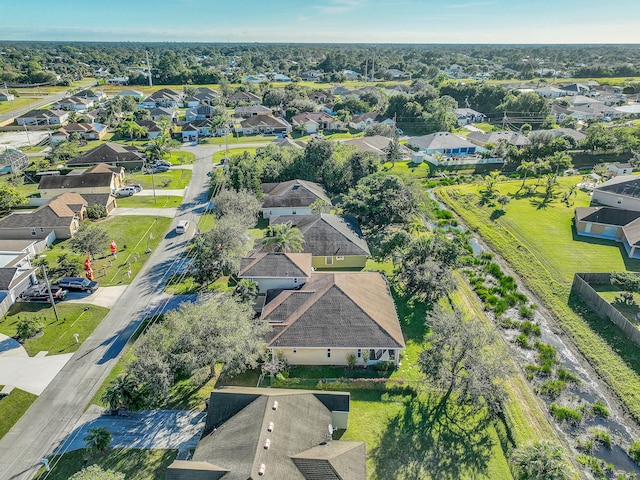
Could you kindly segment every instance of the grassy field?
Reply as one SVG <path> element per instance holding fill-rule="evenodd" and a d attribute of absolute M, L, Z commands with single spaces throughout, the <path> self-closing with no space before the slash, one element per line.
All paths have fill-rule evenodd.
<path fill-rule="evenodd" d="M 230 157 L 234 155 L 238 155 L 244 153 L 245 151 L 250 153 L 255 154 L 258 147 L 247 147 L 243 148 L 230 148 L 228 151 L 228 156 Z M 222 159 L 226 157 L 226 153 L 223 149 L 222 151 L 216 152 L 213 156 L 213 163 L 216 164 L 221 163 Z"/>
<path fill-rule="evenodd" d="M 498 186 L 499 192 L 513 198 L 503 209 L 479 204 L 479 185 L 470 185 L 446 187 L 436 190 L 437 195 L 459 215 L 471 229 L 478 233 L 504 258 L 534 292 L 553 312 L 559 323 L 598 373 L 613 389 L 633 416 L 640 421 L 640 350 L 609 321 L 598 318 L 576 301 L 569 299 L 570 283 L 576 271 L 640 271 L 640 261 L 628 260 L 617 243 L 573 236 L 572 221 L 574 207 L 588 205 L 588 196 L 581 191 L 570 208 L 560 201 L 544 202 L 541 194 L 526 196 L 515 195 L 521 182 L 503 182 Z M 579 177 L 560 178 L 560 189 L 566 190 L 570 184 L 579 182 Z"/>
<path fill-rule="evenodd" d="M 194 163 L 195 155 L 190 152 L 177 151 L 173 151 L 165 160 L 175 165 L 190 164 Z"/>
<path fill-rule="evenodd" d="M 0 400 L 0 440 L 6 434 L 21 417 L 36 399 L 37 396 L 22 390 L 14 388 L 9 395 Z"/>
<path fill-rule="evenodd" d="M 123 216 L 108 218 L 96 223 L 107 231 L 110 238 L 115 240 L 118 247 L 118 258 L 114 260 L 109 251 L 110 241 L 105 243 L 103 252 L 97 255 L 93 265 L 95 279 L 103 286 L 129 284 L 139 271 L 149 255 L 145 253 L 147 245 L 154 250 L 165 235 L 172 219 L 163 217 L 137 216 L 132 221 L 132 217 Z M 67 245 L 70 241 L 66 240 L 55 244 L 43 253 L 51 266 L 55 265 L 56 259 L 64 253 L 81 264 L 87 256 L 74 254 Z M 132 274 L 130 279 L 127 274 L 127 266 L 130 262 Z"/>
<path fill-rule="evenodd" d="M 430 171 L 429 167 L 426 163 L 418 164 L 418 165 L 411 162 L 395 162 L 394 166 L 389 162 L 383 163 L 383 168 L 386 173 L 396 175 L 402 177 L 407 177 L 417 179 L 424 179 L 429 177 Z"/>
<path fill-rule="evenodd" d="M 26 340 L 23 345 L 29 355 L 33 356 L 42 351 L 47 351 L 51 355 L 55 355 L 75 352 L 81 344 L 101 322 L 108 312 L 106 308 L 90 305 L 63 302 L 56 305 L 60 322 L 56 321 L 53 309 L 49 304 L 43 303 L 16 302 L 0 321 L 0 332 L 11 337 L 15 336 L 18 321 L 22 318 L 37 316 L 41 318 L 45 326 L 43 334 Z M 78 333 L 80 343 L 76 343 L 73 334 Z"/>
<path fill-rule="evenodd" d="M 136 195 L 128 197 L 122 197 L 117 199 L 117 206 L 124 208 L 163 208 L 176 207 L 180 205 L 184 197 L 176 196 L 168 196 L 157 194 L 155 202 L 153 196 L 142 196 Z"/>
<path fill-rule="evenodd" d="M 155 183 L 156 190 L 168 189 L 171 190 L 177 190 L 186 188 L 191 178 L 191 170 L 182 169 L 178 169 L 165 172 L 153 174 L 153 180 Z M 145 189 L 152 189 L 152 175 L 150 174 L 139 172 L 135 172 L 127 175 L 127 183 L 136 184 L 140 184 Z"/>
<path fill-rule="evenodd" d="M 0 102 L 0 114 L 4 114 L 12 111 L 17 109 L 25 107 L 40 100 L 39 98 L 33 98 L 25 96 L 15 98 L 12 102 Z"/>
<path fill-rule="evenodd" d="M 111 470 L 125 474 L 126 480 L 164 480 L 168 466 L 172 463 L 178 452 L 174 450 L 147 450 L 125 449 L 110 449 L 103 454 L 92 456 L 89 465 L 94 464 L 98 465 L 105 470 Z M 65 480 L 82 469 L 86 453 L 83 448 L 60 456 L 56 455 L 50 458 L 51 472 L 45 472 L 44 468 L 36 475 L 35 479 L 60 480 Z"/>

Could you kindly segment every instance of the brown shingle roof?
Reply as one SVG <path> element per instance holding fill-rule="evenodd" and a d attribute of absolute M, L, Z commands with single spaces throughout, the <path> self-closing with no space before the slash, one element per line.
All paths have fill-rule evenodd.
<path fill-rule="evenodd" d="M 276 207 L 294 207 L 309 206 L 318 199 L 322 199 L 331 205 L 331 201 L 327 195 L 322 185 L 315 183 L 297 179 L 291 181 L 276 183 L 268 183 L 262 184 L 263 191 L 266 195 L 263 201 L 263 208 Z"/>
<path fill-rule="evenodd" d="M 311 254 L 307 253 L 280 253 L 252 252 L 246 257 L 242 259 L 240 268 L 239 277 L 268 277 L 273 278 L 304 277 L 310 277 L 312 272 L 311 261 Z"/>
<path fill-rule="evenodd" d="M 81 209 L 73 206 L 81 206 L 87 203 L 86 199 L 79 194 L 70 192 L 59 195 L 55 197 L 36 209 L 28 213 L 13 213 L 6 217 L 0 220 L 0 228 L 48 227 L 69 226 L 74 216 Z"/>
<path fill-rule="evenodd" d="M 78 157 L 67 162 L 70 165 L 92 165 L 98 163 L 110 163 L 141 162 L 145 159 L 142 153 L 138 152 L 136 147 L 126 147 L 116 143 L 107 142 L 89 151 L 82 156 Z"/>
<path fill-rule="evenodd" d="M 379 272 L 341 272 L 339 273 L 314 273 L 309 281 L 299 290 L 284 290 L 275 298 L 266 304 L 262 312 L 262 318 L 267 321 L 280 323 L 283 327 L 267 344 L 272 348 L 285 347 L 314 348 L 404 348 L 404 341 L 394 303 L 386 281 Z"/>

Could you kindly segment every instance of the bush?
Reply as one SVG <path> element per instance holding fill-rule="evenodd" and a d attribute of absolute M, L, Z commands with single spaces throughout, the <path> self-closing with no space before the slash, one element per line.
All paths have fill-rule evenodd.
<path fill-rule="evenodd" d="M 547 396 L 552 399 L 558 398 L 564 389 L 566 387 L 567 383 L 561 380 L 551 379 L 546 381 L 541 385 L 539 389 L 540 393 Z"/>
<path fill-rule="evenodd" d="M 610 412 L 609 410 L 600 399 L 591 405 L 591 406 L 593 414 L 604 418 L 608 418 L 610 416 Z"/>
<path fill-rule="evenodd" d="M 43 320 L 39 317 L 32 316 L 26 318 L 20 319 L 17 324 L 17 336 L 19 340 L 23 341 L 34 336 L 43 330 L 44 330 L 44 324 Z"/>
<path fill-rule="evenodd" d="M 520 324 L 520 328 L 521 332 L 527 336 L 533 335 L 538 337 L 541 335 L 541 331 L 540 326 L 529 321 L 525 321 Z"/>
<path fill-rule="evenodd" d="M 606 431 L 602 429 L 597 429 L 593 428 L 590 432 L 595 442 L 605 446 L 605 447 L 610 449 L 612 446 L 612 442 L 611 435 Z"/>
<path fill-rule="evenodd" d="M 107 211 L 105 205 L 95 204 L 87 207 L 86 212 L 88 218 L 92 220 L 96 220 L 107 217 Z"/>
<path fill-rule="evenodd" d="M 636 441 L 631 444 L 631 445 L 628 452 L 631 458 L 636 462 L 640 464 L 640 441 Z"/>
<path fill-rule="evenodd" d="M 351 353 L 347 355 L 347 362 L 349 369 L 353 369 L 355 367 L 356 363 L 356 356 L 353 354 Z"/>
<path fill-rule="evenodd" d="M 526 349 L 530 349 L 531 345 L 527 337 L 524 333 L 521 333 L 514 341 L 515 343 L 521 347 Z"/>
<path fill-rule="evenodd" d="M 579 412 L 571 408 L 567 407 L 560 406 L 553 402 L 550 407 L 550 412 L 553 417 L 560 422 L 567 422 L 573 425 L 578 425 L 582 421 L 583 415 Z"/>
<path fill-rule="evenodd" d="M 395 366 L 395 362 L 391 360 L 385 360 L 387 361 L 382 361 L 378 362 L 375 366 L 375 369 L 379 371 L 387 371 L 393 369 Z"/>
<path fill-rule="evenodd" d="M 566 369 L 560 366 L 557 370 L 557 374 L 559 379 L 565 382 L 570 383 L 578 384 L 580 383 L 580 379 L 574 374 Z"/>
<path fill-rule="evenodd" d="M 532 319 L 534 315 L 534 310 L 530 308 L 525 305 L 521 305 L 520 308 L 519 313 L 521 317 L 521 318 L 528 319 Z"/>

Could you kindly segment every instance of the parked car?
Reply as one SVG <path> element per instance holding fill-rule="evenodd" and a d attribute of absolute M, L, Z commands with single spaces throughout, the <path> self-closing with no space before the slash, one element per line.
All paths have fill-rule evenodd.
<path fill-rule="evenodd" d="M 131 196 L 138 192 L 134 186 L 127 186 L 119 189 L 115 192 L 117 197 L 130 196 Z"/>
<path fill-rule="evenodd" d="M 135 187 L 136 193 L 138 193 L 143 190 L 143 187 L 139 184 L 133 184 L 129 186 Z"/>
<path fill-rule="evenodd" d="M 170 162 L 162 160 L 156 160 L 155 163 L 156 166 L 162 166 L 171 167 L 172 165 Z"/>
<path fill-rule="evenodd" d="M 58 286 L 70 290 L 74 290 L 87 291 L 92 293 L 99 288 L 99 283 L 95 281 L 90 280 L 86 278 L 78 277 L 64 277 L 58 282 Z"/>
<path fill-rule="evenodd" d="M 27 302 L 50 302 L 49 289 L 46 284 L 38 284 L 30 287 L 20 295 L 19 300 Z M 55 287 L 51 287 L 51 292 L 54 302 L 58 302 L 64 300 L 68 292 L 62 288 L 53 286 Z"/>
<path fill-rule="evenodd" d="M 177 234 L 182 234 L 186 232 L 189 226 L 189 221 L 185 220 L 181 220 L 178 224 L 175 229 Z"/>
<path fill-rule="evenodd" d="M 147 167 L 146 172 L 149 173 L 159 173 L 169 171 L 169 167 L 162 165 L 157 165 L 155 166 Z"/>

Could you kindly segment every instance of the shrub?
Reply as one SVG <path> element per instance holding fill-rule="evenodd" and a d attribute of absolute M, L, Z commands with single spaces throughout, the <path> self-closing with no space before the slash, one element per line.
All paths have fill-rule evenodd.
<path fill-rule="evenodd" d="M 520 328 L 521 332 L 527 336 L 533 335 L 538 337 L 541 335 L 541 331 L 540 326 L 536 324 L 529 321 L 525 321 L 520 324 Z"/>
<path fill-rule="evenodd" d="M 539 342 L 535 342 L 535 347 L 538 351 L 538 359 L 542 364 L 553 365 L 558 364 L 557 355 L 557 351 L 553 346 Z"/>
<path fill-rule="evenodd" d="M 352 353 L 347 355 L 347 363 L 349 368 L 352 369 L 355 367 L 356 363 L 356 356 Z"/>
<path fill-rule="evenodd" d="M 86 208 L 86 213 L 88 218 L 92 220 L 96 220 L 107 217 L 107 211 L 105 205 L 96 204 L 90 206 Z"/>
<path fill-rule="evenodd" d="M 521 347 L 526 349 L 530 349 L 531 345 L 527 337 L 524 333 L 519 334 L 514 341 L 514 342 Z"/>
<path fill-rule="evenodd" d="M 597 400 L 596 402 L 591 405 L 592 410 L 593 414 L 604 418 L 608 418 L 610 414 L 609 410 L 601 400 Z"/>
<path fill-rule="evenodd" d="M 576 448 L 580 451 L 581 451 L 587 454 L 591 454 L 593 452 L 594 448 L 594 441 L 591 439 L 584 439 L 578 438 L 577 440 L 577 444 Z"/>
<path fill-rule="evenodd" d="M 560 422 L 567 422 L 573 425 L 578 425 L 582 421 L 583 415 L 579 412 L 573 409 L 568 407 L 564 407 L 559 405 L 554 402 L 550 407 L 550 412 L 553 417 Z"/>
<path fill-rule="evenodd" d="M 486 269 L 487 273 L 491 275 L 497 279 L 500 280 L 504 275 L 500 267 L 497 263 L 493 262 L 491 262 L 487 265 Z"/>
<path fill-rule="evenodd" d="M 382 361 L 378 362 L 375 366 L 375 369 L 379 371 L 387 371 L 393 369 L 395 366 L 395 362 L 391 360 L 385 360 L 387 361 Z"/>
<path fill-rule="evenodd" d="M 44 330 L 44 324 L 43 320 L 39 317 L 31 316 L 26 318 L 20 319 L 17 324 L 17 336 L 19 340 L 25 340 L 34 336 L 43 330 Z"/>
<path fill-rule="evenodd" d="M 567 383 L 561 380 L 551 379 L 546 381 L 541 385 L 539 389 L 540 393 L 547 396 L 552 399 L 558 398 L 564 389 L 566 387 Z"/>
<path fill-rule="evenodd" d="M 612 440 L 610 434 L 606 431 L 602 429 L 597 429 L 593 428 L 590 432 L 595 442 L 601 444 L 610 449 L 612 446 Z"/>
<path fill-rule="evenodd" d="M 631 458 L 636 462 L 640 464 L 640 441 L 635 441 L 630 445 L 629 450 L 628 452 Z"/>
<path fill-rule="evenodd" d="M 568 383 L 580 384 L 580 379 L 574 374 L 566 369 L 560 366 L 557 370 L 557 374 L 559 379 Z"/>
<path fill-rule="evenodd" d="M 521 305 L 519 311 L 520 317 L 526 319 L 532 319 L 534 315 L 534 310 L 530 308 L 525 305 Z"/>

